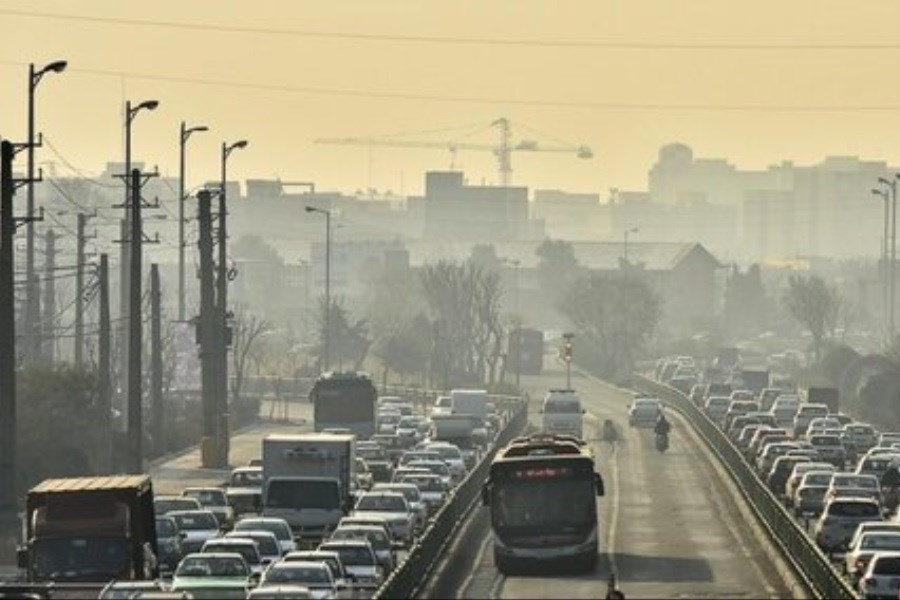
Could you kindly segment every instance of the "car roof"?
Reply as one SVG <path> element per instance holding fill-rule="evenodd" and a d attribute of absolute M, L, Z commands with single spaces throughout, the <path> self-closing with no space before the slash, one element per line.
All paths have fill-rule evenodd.
<path fill-rule="evenodd" d="M 190 510 L 180 510 L 170 511 L 165 514 L 172 516 L 188 516 L 201 514 L 206 514 L 215 519 L 215 514 L 208 509 L 192 509 Z"/>
<path fill-rule="evenodd" d="M 341 540 L 328 540 L 321 543 L 320 548 L 334 547 L 353 546 L 360 546 L 371 547 L 369 540 L 355 539 L 343 539 Z"/>
<path fill-rule="evenodd" d="M 279 561 L 271 565 L 270 568 L 302 567 L 321 568 L 328 568 L 323 562 L 314 560 L 291 560 L 289 561 Z"/>

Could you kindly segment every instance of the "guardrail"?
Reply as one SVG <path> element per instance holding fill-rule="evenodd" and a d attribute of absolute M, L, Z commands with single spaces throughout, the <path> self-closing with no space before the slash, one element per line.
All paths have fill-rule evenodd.
<path fill-rule="evenodd" d="M 373 598 L 407 599 L 415 597 L 424 586 L 434 571 L 445 550 L 453 541 L 456 531 L 480 500 L 480 490 L 489 473 L 490 464 L 496 452 L 524 430 L 527 423 L 527 406 L 520 398 L 491 396 L 495 402 L 502 402 L 504 406 L 498 405 L 499 410 L 506 408 L 509 418 L 492 447 L 455 490 L 449 501 L 442 507 L 424 533 L 413 545 L 405 561 L 394 570 L 377 591 Z"/>
<path fill-rule="evenodd" d="M 634 385 L 638 390 L 660 398 L 676 409 L 689 421 L 711 450 L 726 467 L 733 480 L 759 518 L 761 524 L 808 588 L 817 598 L 838 599 L 856 599 L 857 594 L 832 566 L 828 558 L 799 526 L 782 504 L 761 481 L 738 450 L 724 434 L 687 396 L 675 389 L 638 374 L 633 377 Z"/>

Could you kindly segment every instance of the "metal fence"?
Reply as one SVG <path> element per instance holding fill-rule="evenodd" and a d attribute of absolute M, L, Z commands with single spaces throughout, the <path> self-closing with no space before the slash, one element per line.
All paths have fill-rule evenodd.
<path fill-rule="evenodd" d="M 480 500 L 480 491 L 489 474 L 490 464 L 496 452 L 523 431 L 527 423 L 527 405 L 519 398 L 491 396 L 500 411 L 505 412 L 508 419 L 492 447 L 454 491 L 450 499 L 440 510 L 424 533 L 413 545 L 405 561 L 395 569 L 376 593 L 374 598 L 406 599 L 415 597 L 424 587 L 452 542 L 457 530 Z"/>
<path fill-rule="evenodd" d="M 828 558 L 796 522 L 778 499 L 759 478 L 739 451 L 716 425 L 686 396 L 677 390 L 641 375 L 634 375 L 634 386 L 641 391 L 662 399 L 682 414 L 691 424 L 726 468 L 734 481 L 759 518 L 761 524 L 811 592 L 818 598 L 838 599 L 859 597 L 834 568 Z"/>

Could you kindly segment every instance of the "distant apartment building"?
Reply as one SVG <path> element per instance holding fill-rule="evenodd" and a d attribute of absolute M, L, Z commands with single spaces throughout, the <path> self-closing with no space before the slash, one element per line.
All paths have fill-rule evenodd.
<path fill-rule="evenodd" d="M 431 240 L 451 240 L 455 239 L 495 241 L 527 239 L 539 239 L 543 234 L 539 227 L 529 219 L 527 187 L 481 186 L 467 185 L 462 172 L 456 171 L 427 172 L 425 196 L 409 198 L 409 207 L 413 214 L 421 216 L 423 227 L 422 237 Z"/>
<path fill-rule="evenodd" d="M 542 221 L 544 231 L 547 236 L 555 239 L 578 240 L 592 240 L 608 238 L 611 234 L 610 221 L 600 202 L 600 195 L 595 193 L 572 193 L 559 190 L 535 190 L 531 209 L 531 215 L 534 221 Z"/>

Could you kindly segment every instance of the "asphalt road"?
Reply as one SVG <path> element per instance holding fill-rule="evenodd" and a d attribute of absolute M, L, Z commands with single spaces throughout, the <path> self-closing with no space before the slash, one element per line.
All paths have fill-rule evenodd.
<path fill-rule="evenodd" d="M 616 573 L 620 590 L 629 598 L 792 598 L 791 586 L 782 579 L 769 547 L 762 546 L 753 531 L 752 521 L 719 471 L 684 421 L 674 417 L 669 451 L 662 455 L 654 449 L 652 431 L 631 429 L 627 422 L 628 394 L 597 381 L 574 375 L 572 382 L 586 408 L 585 438 L 598 440 L 603 419 L 613 418 L 625 438 L 614 451 L 605 443 L 593 442 L 598 468 L 606 484 L 606 496 L 598 499 L 598 512 L 603 515 L 599 563 L 593 574 L 573 575 L 542 573 L 531 576 L 504 577 L 495 569 L 488 526 L 475 548 L 475 566 L 457 590 L 460 598 L 604 598 L 606 583 L 610 571 Z M 550 387 L 561 387 L 565 380 L 563 373 L 521 378 L 533 400 L 530 409 L 532 424 L 539 425 L 538 401 Z M 487 520 L 487 509 L 482 507 L 475 517 Z"/>

